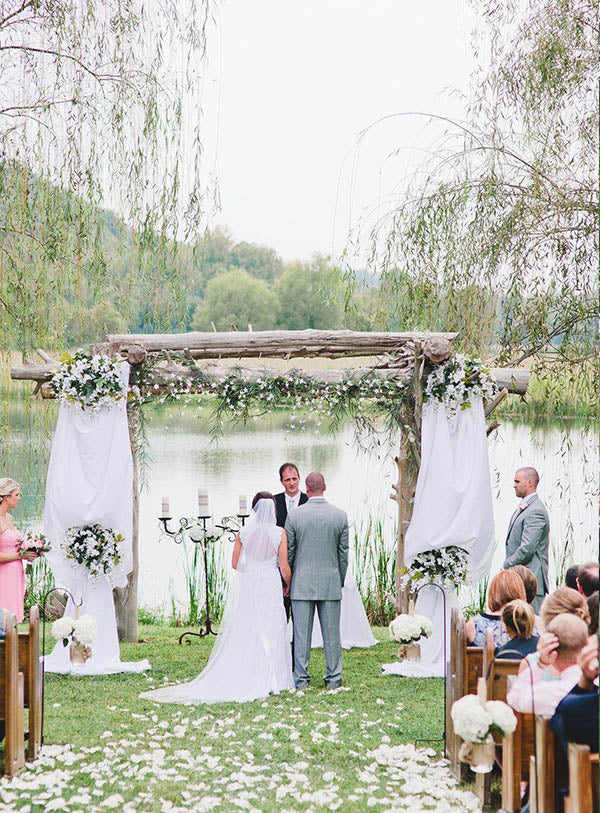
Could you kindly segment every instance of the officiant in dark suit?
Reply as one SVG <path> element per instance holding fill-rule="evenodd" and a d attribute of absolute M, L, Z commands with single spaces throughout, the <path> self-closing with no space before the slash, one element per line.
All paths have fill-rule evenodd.
<path fill-rule="evenodd" d="M 285 490 L 274 495 L 276 512 L 276 525 L 284 529 L 288 514 L 293 509 L 307 502 L 308 498 L 306 494 L 300 490 L 300 477 L 298 468 L 294 463 L 286 462 L 279 467 L 279 478 Z M 287 620 L 289 620 L 291 612 L 291 602 L 288 590 L 288 594 L 283 597 Z"/>
<path fill-rule="evenodd" d="M 284 527 L 289 511 L 307 502 L 308 498 L 306 494 L 300 490 L 300 477 L 298 469 L 294 463 L 286 462 L 279 469 L 279 475 L 280 481 L 284 487 L 284 491 L 274 495 L 276 507 L 276 522 L 279 527 Z"/>
<path fill-rule="evenodd" d="M 534 573 L 537 579 L 537 593 L 531 607 L 538 613 L 545 594 L 549 593 L 548 570 L 549 520 L 547 510 L 537 494 L 539 475 L 533 467 L 523 467 L 516 472 L 514 478 L 515 495 L 522 500 L 510 520 L 506 541 L 506 558 L 502 568 L 508 569 L 518 564 L 524 565 Z"/>

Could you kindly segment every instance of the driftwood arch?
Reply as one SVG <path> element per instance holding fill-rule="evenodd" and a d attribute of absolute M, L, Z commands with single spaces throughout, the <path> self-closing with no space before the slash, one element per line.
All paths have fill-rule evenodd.
<path fill-rule="evenodd" d="M 152 361 L 151 387 L 158 385 L 158 392 L 176 377 L 190 376 L 190 365 L 198 367 L 209 380 L 220 381 L 233 371 L 224 359 L 279 359 L 363 357 L 370 363 L 343 370 L 303 371 L 303 375 L 320 384 L 335 384 L 349 378 L 359 378 L 367 374 L 407 382 L 412 385 L 412 396 L 406 410 L 406 430 L 401 432 L 399 449 L 395 459 L 399 476 L 390 498 L 396 501 L 398 510 L 397 566 L 404 565 L 404 536 L 411 517 L 413 499 L 420 461 L 420 424 L 423 399 L 422 384 L 425 364 L 436 365 L 452 355 L 456 333 L 323 331 L 317 330 L 285 331 L 251 331 L 243 332 L 108 335 L 105 343 L 93 345 L 93 351 L 126 358 L 133 367 Z M 139 507 L 138 462 L 134 453 L 133 546 L 133 568 L 127 588 L 115 590 L 115 601 L 120 639 L 128 641 L 138 641 L 137 602 L 139 554 Z M 44 364 L 27 363 L 11 368 L 11 378 L 15 380 L 32 380 L 43 397 L 51 398 L 55 396 L 48 383 L 59 364 L 42 350 L 37 350 Z M 485 409 L 487 417 L 508 393 L 525 395 L 529 380 L 529 371 L 524 369 L 496 368 L 491 371 L 501 392 Z M 266 373 L 281 374 L 281 371 L 237 367 L 238 373 L 252 380 Z M 406 610 L 407 598 L 397 582 L 397 608 Z M 172 353 L 183 354 L 189 363 L 185 367 L 172 358 Z M 498 426 L 497 421 L 488 425 L 488 435 Z M 133 430 L 130 416 L 130 436 Z"/>

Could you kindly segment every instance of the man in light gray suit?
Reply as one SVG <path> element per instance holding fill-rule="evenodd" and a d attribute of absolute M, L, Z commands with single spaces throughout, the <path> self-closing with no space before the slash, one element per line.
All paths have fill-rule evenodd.
<path fill-rule="evenodd" d="M 547 511 L 536 490 L 539 480 L 538 472 L 533 467 L 523 467 L 516 472 L 514 478 L 514 493 L 522 500 L 510 520 L 506 541 L 506 558 L 502 567 L 506 570 L 519 563 L 530 569 L 536 575 L 538 586 L 536 595 L 531 607 L 538 613 L 544 596 L 549 592 L 548 573 L 549 520 Z"/>
<path fill-rule="evenodd" d="M 326 486 L 322 473 L 312 472 L 305 479 L 308 501 L 289 512 L 285 526 L 288 543 L 288 558 L 292 573 L 291 592 L 294 644 L 294 675 L 296 688 L 309 686 L 310 678 L 308 673 L 315 606 L 319 615 L 327 670 L 324 677 L 327 687 L 336 688 L 342 683 L 342 652 L 340 632 L 340 618 L 342 591 L 348 564 L 348 523 L 346 513 L 326 501 L 323 496 Z"/>

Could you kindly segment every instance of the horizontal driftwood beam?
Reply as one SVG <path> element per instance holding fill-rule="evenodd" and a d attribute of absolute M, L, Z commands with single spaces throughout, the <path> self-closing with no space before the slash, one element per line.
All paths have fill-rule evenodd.
<path fill-rule="evenodd" d="M 362 332 L 346 330 L 329 331 L 308 329 L 299 331 L 195 332 L 176 334 L 111 334 L 107 336 L 108 347 L 126 356 L 129 345 L 139 345 L 154 354 L 164 350 L 182 351 L 187 350 L 193 358 L 262 357 L 285 357 L 319 356 L 328 357 L 378 355 L 417 341 L 421 342 L 430 337 L 439 337 L 453 341 L 457 333 L 389 332 Z"/>
<path fill-rule="evenodd" d="M 311 371 L 302 371 L 306 377 L 325 384 L 335 384 L 347 377 L 359 378 L 367 373 L 372 372 L 383 379 L 403 379 L 412 375 L 410 369 L 401 369 L 389 368 L 373 370 L 364 367 L 355 369 Z M 522 395 L 526 393 L 530 375 L 529 370 L 505 368 L 498 368 L 491 371 L 500 388 L 506 388 L 510 393 Z M 265 375 L 280 376 L 285 374 L 285 370 L 247 369 L 214 365 L 208 365 L 201 368 L 206 374 L 219 382 L 236 370 L 248 380 L 255 380 Z M 15 380 L 29 380 L 39 382 L 47 382 L 58 367 L 57 362 L 52 364 L 16 366 L 11 369 L 11 378 Z M 174 375 L 186 377 L 191 375 L 189 368 L 177 365 L 156 368 L 152 383 L 159 383 L 163 375 L 165 382 Z"/>

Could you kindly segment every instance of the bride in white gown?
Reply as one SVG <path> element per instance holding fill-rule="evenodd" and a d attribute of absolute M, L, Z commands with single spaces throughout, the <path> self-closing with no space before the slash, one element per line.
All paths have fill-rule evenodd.
<path fill-rule="evenodd" d="M 274 497 L 268 492 L 258 492 L 253 501 L 254 517 L 239 533 L 234 546 L 232 564 L 235 571 L 230 593 L 218 635 L 207 665 L 197 678 L 190 682 L 141 693 L 142 698 L 168 703 L 246 702 L 294 688 L 290 647 L 286 633 L 286 618 L 281 592 L 281 575 L 289 586 L 291 574 L 287 558 L 287 539 L 284 531 L 276 525 Z"/>

